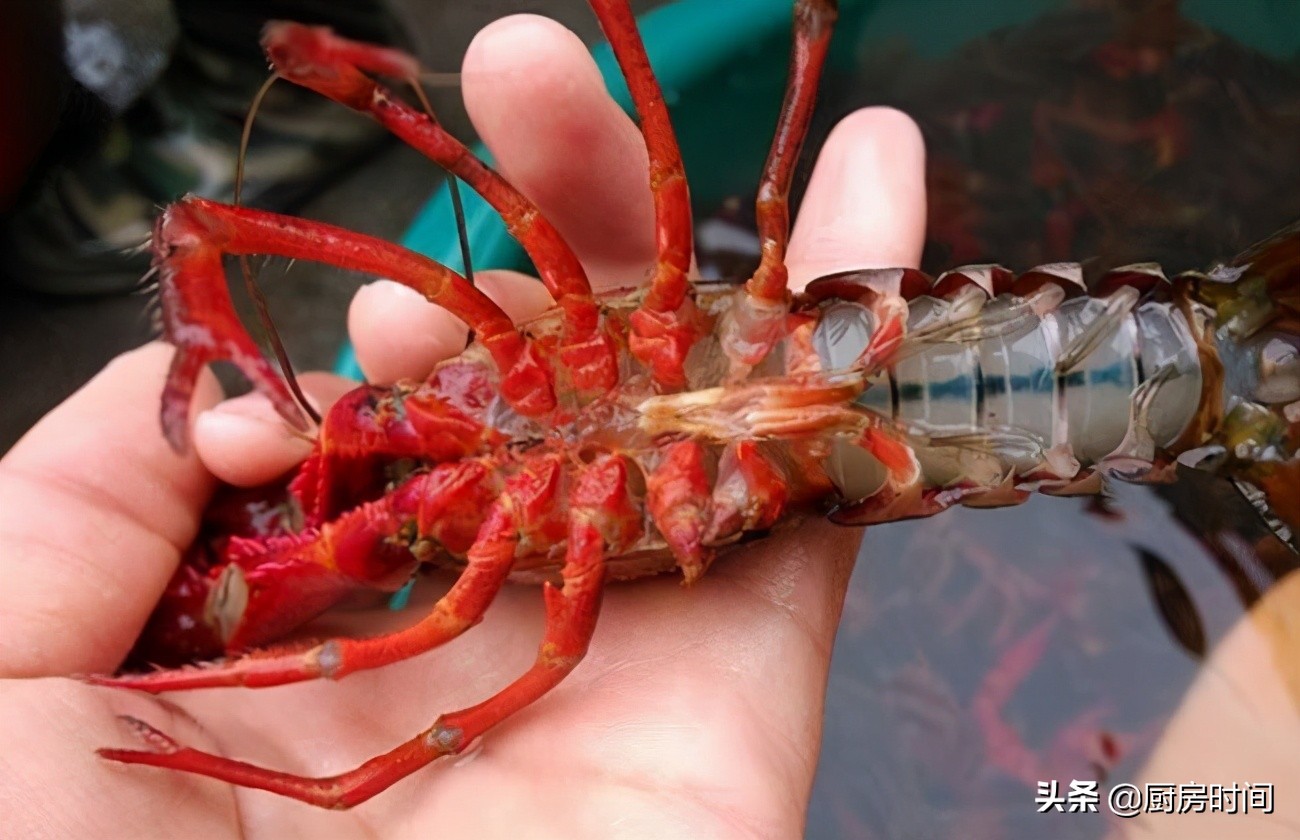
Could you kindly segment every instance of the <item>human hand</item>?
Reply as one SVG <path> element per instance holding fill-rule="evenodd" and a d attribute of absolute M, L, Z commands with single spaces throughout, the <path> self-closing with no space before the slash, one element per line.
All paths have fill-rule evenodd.
<path fill-rule="evenodd" d="M 182 774 L 113 765 L 95 758 L 95 747 L 136 744 L 116 715 L 142 718 L 191 746 L 293 772 L 323 776 L 349 768 L 424 729 L 437 714 L 483 700 L 529 666 L 542 630 L 541 596 L 535 588 L 508 587 L 475 630 L 443 649 L 335 683 L 322 681 L 261 690 L 221 689 L 153 697 L 81 684 L 67 674 L 110 671 L 118 666 L 191 538 L 215 476 L 233 483 L 257 483 L 281 472 L 306 454 L 258 396 L 236 398 L 209 412 L 221 397 L 210 376 L 198 388 L 194 456 L 173 455 L 157 429 L 157 408 L 168 352 L 155 344 L 122 357 L 42 422 L 0 463 L 0 615 L 0 676 L 49 678 L 0 680 L 0 758 L 7 772 L 0 809 L 19 836 L 426 836 L 433 829 L 441 836 L 793 836 L 801 830 L 816 764 L 830 648 L 859 533 L 814 522 L 725 556 L 690 589 L 671 576 L 610 587 L 589 656 L 558 689 L 492 731 L 478 753 L 423 770 L 349 814 L 325 812 L 283 798 Z M 463 86 L 469 112 L 507 177 L 538 203 L 577 250 L 597 287 L 643 277 L 653 258 L 653 222 L 641 135 L 609 99 L 583 46 L 574 36 L 545 19 L 519 15 L 485 28 L 467 54 Z M 791 244 L 789 265 L 794 286 L 832 271 L 876 265 L 914 265 L 919 258 L 924 222 L 923 154 L 918 131 L 904 116 L 879 108 L 851 115 L 833 132 L 817 164 Z M 375 382 L 419 376 L 463 345 L 463 325 L 391 283 L 376 283 L 357 295 L 349 323 L 361 365 Z M 480 272 L 479 284 L 517 319 L 537 312 L 548 303 L 539 283 L 506 272 Z M 379 610 L 330 616 L 313 630 L 368 635 L 408 622 L 438 594 L 426 591 L 404 615 Z M 347 385 L 317 374 L 304 384 L 325 405 Z"/>
<path fill-rule="evenodd" d="M 1300 610 L 1300 574 L 1293 572 L 1274 583 L 1215 646 L 1133 782 L 1144 792 L 1147 785 L 1181 785 L 1196 782 L 1224 787 L 1271 785 L 1270 810 L 1238 801 L 1235 810 L 1211 804 L 1207 811 L 1197 813 L 1145 811 L 1113 825 L 1107 840 L 1136 837 L 1164 840 L 1231 837 L 1241 840 L 1282 840 L 1300 835 L 1300 759 L 1296 758 L 1300 735 L 1300 669 L 1296 655 Z M 1234 802 L 1232 793 L 1222 796 L 1224 807 Z"/>

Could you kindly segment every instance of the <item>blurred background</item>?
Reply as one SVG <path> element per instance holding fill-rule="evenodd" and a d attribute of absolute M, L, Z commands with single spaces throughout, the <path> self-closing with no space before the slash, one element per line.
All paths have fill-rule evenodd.
<path fill-rule="evenodd" d="M 191 0 L 67 0 L 63 2 L 5 4 L 0 36 L 4 74 L 0 105 L 23 119 L 7 119 L 0 135 L 0 394 L 0 452 L 115 355 L 148 339 L 154 333 L 142 299 L 129 294 L 149 267 L 142 251 L 157 207 L 189 191 L 229 200 L 241 127 L 252 96 L 268 74 L 258 44 L 261 26 L 271 18 L 326 23 L 355 38 L 398 44 L 415 52 L 432 72 L 456 72 L 468 42 L 483 25 L 506 14 L 531 11 L 558 19 L 593 43 L 600 29 L 583 0 L 478 0 L 464 3 L 411 0 L 235 0 L 219 6 Z M 260 114 L 250 147 L 244 196 L 249 204 L 317 218 L 396 241 L 442 178 L 436 168 L 358 115 L 285 84 L 276 85 Z M 278 265 L 264 279 L 278 327 L 291 338 L 298 369 L 330 369 L 343 342 L 345 305 L 363 279 L 310 264 L 285 274 Z M 441 120 L 461 138 L 473 136 L 456 88 L 433 86 L 429 91 Z M 638 11 L 660 4 L 633 0 Z"/>
<path fill-rule="evenodd" d="M 1036 498 L 1019 508 L 991 512 L 958 510 L 928 521 L 873 528 L 866 536 L 835 651 L 825 741 L 808 831 L 812 838 L 1093 838 L 1119 829 L 1101 814 L 1045 822 L 1032 803 L 1038 778 L 1128 780 L 1137 771 L 1217 640 L 1295 564 L 1296 554 L 1268 529 L 1236 487 L 1190 474 L 1172 488 L 1119 487 L 1105 502 Z M 1209 266 L 1300 217 L 1300 6 L 1291 0 L 925 0 L 843 0 L 844 12 L 814 131 L 796 186 L 800 190 L 819 142 L 840 115 L 866 104 L 895 104 L 919 120 L 927 140 L 930 223 L 926 270 L 993 259 L 1019 270 L 1051 260 L 1082 259 L 1089 275 L 1136 260 L 1160 260 L 1169 273 Z M 411 49 L 431 71 L 455 71 L 472 34 L 499 15 L 528 11 L 559 18 L 595 46 L 598 28 L 581 0 L 278 0 L 130 0 L 66 0 L 5 6 L 0 42 L 0 374 L 0 452 L 112 357 L 152 336 L 147 297 L 134 291 L 148 264 L 142 246 L 158 206 L 188 191 L 229 199 L 241 122 L 266 69 L 256 45 L 261 24 L 272 17 L 329 23 L 345 34 Z M 455 232 L 446 222 L 439 172 L 355 114 L 281 84 L 260 111 L 247 162 L 246 203 L 320 219 L 454 257 Z M 710 14 L 734 14 L 747 43 L 723 46 L 706 70 L 668 86 L 697 200 L 702 270 L 709 276 L 743 278 L 753 261 L 752 192 L 779 100 L 789 42 L 786 0 L 709 0 Z M 263 289 L 297 370 L 331 368 L 345 342 L 344 311 L 361 278 L 317 266 L 271 260 L 260 268 Z M 644 0 L 652 58 L 670 63 L 702 42 L 690 28 L 690 6 Z M 473 137 L 454 85 L 431 89 L 438 115 L 461 137 Z M 475 254 L 486 265 L 519 261 L 490 242 Z"/>

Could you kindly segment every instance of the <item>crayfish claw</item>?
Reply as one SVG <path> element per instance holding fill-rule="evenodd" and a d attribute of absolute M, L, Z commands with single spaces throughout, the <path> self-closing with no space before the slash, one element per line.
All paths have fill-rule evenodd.
<path fill-rule="evenodd" d="M 228 292 L 221 256 L 231 233 L 216 209 L 219 205 L 190 195 L 168 207 L 155 226 L 152 244 L 154 267 L 158 270 L 164 338 L 178 348 L 164 390 L 162 413 L 163 430 L 173 450 L 184 453 L 189 447 L 189 407 L 197 380 L 204 367 L 213 361 L 227 360 L 233 363 L 271 403 L 283 419 L 300 432 L 311 429 L 284 380 L 266 358 L 241 323 Z"/>
<path fill-rule="evenodd" d="M 161 411 L 161 422 L 164 434 L 171 448 L 179 454 L 187 453 L 190 445 L 190 407 L 197 380 L 203 368 L 211 361 L 206 354 L 182 346 L 177 348 L 164 388 Z M 230 358 L 266 397 L 283 420 L 299 432 L 308 433 L 311 427 L 283 380 L 266 361 L 259 356 L 250 357 L 232 354 L 220 358 Z"/>
<path fill-rule="evenodd" d="M 178 454 L 185 454 L 189 448 L 189 417 L 192 394 L 200 371 L 205 363 L 196 355 L 178 347 L 173 358 L 167 377 L 161 403 L 161 422 L 164 434 L 171 448 Z"/>

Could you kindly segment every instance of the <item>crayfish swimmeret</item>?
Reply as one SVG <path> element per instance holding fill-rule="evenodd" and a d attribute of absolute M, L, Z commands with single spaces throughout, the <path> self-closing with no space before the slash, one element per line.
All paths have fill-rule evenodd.
<path fill-rule="evenodd" d="M 627 80 L 648 148 L 659 257 L 648 285 L 595 296 L 573 251 L 533 204 L 448 134 L 430 113 L 395 99 L 375 78 L 415 79 L 416 61 L 392 49 L 348 41 L 322 28 L 276 22 L 265 29 L 264 46 L 278 75 L 368 115 L 476 190 L 502 215 L 535 264 L 556 307 L 521 327 L 458 273 L 396 245 L 317 222 L 190 197 L 165 209 L 152 239 L 167 338 L 178 348 L 163 398 L 162 427 L 175 449 L 186 448 L 190 393 L 207 363 L 232 360 L 295 428 L 308 428 L 288 387 L 240 324 L 227 291 L 222 255 L 268 254 L 316 261 L 405 283 L 466 322 L 476 338 L 423 382 L 359 387 L 333 406 L 321 423 L 313 453 L 286 485 L 289 514 L 229 517 L 226 532 L 195 546 L 161 601 L 137 649 L 142 660 L 173 663 L 231 655 L 220 665 L 97 678 L 97 682 L 152 691 L 334 679 L 417 655 L 454 638 L 478 621 L 509 577 L 545 580 L 546 630 L 535 665 L 500 693 L 475 707 L 441 716 L 428 730 L 354 771 L 321 780 L 284 774 L 185 747 L 137 722 L 150 751 L 103 750 L 108 758 L 198 773 L 333 808 L 355 805 L 440 757 L 460 753 L 485 732 L 559 683 L 585 655 L 605 582 L 677 569 L 692 582 L 724 547 L 770 530 L 799 512 L 823 510 L 837 523 L 861 525 L 932 515 L 953 505 L 996 506 L 1020 503 L 1034 490 L 1061 495 L 1097 492 L 1105 476 L 1148 482 L 1171 480 L 1179 458 L 1262 489 L 1283 529 L 1300 525 L 1300 339 L 1300 228 L 1291 229 L 1216 270 L 1167 278 L 1154 263 L 1111 270 L 1089 294 L 1077 264 L 1048 264 L 1017 274 L 996 265 L 966 266 L 932 278 L 914 269 L 872 269 L 825 276 L 792 297 L 783 263 L 789 225 L 788 194 L 836 15 L 835 0 L 796 0 L 794 48 L 786 97 L 757 196 L 762 263 L 745 285 L 691 283 L 692 232 L 687 183 L 665 104 L 626 0 L 590 0 Z M 377 638 L 330 640 L 305 650 L 239 655 L 296 629 L 360 588 L 394 591 L 424 562 L 457 567 L 461 575 L 429 615 L 408 628 Z"/>

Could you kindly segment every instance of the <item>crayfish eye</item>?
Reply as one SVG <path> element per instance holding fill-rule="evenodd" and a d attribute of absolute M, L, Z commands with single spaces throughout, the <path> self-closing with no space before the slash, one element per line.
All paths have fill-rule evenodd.
<path fill-rule="evenodd" d="M 839 370 L 850 367 L 863 353 L 875 328 L 875 318 L 864 305 L 850 302 L 839 302 L 824 308 L 813 336 L 813 343 L 824 370 Z"/>

